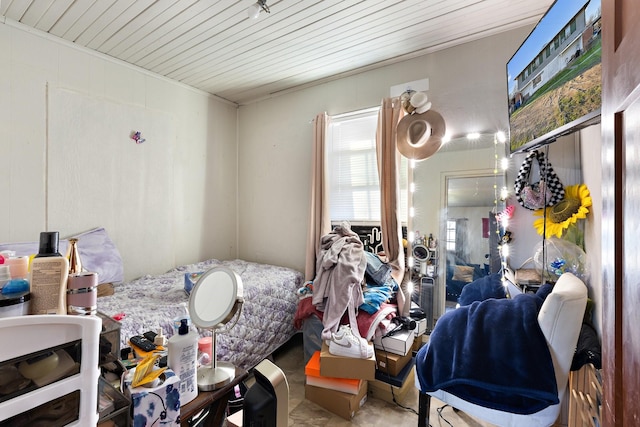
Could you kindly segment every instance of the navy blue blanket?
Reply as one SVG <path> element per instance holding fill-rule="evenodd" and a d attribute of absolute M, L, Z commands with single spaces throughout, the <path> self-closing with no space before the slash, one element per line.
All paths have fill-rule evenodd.
<path fill-rule="evenodd" d="M 553 404 L 559 403 L 553 365 L 546 341 L 537 321 L 537 314 L 549 289 L 545 289 L 538 294 L 522 294 L 510 299 L 489 299 L 472 303 L 449 312 L 438 320 L 427 345 L 420 349 L 416 358 L 416 368 L 422 391 L 427 392 L 442 389 L 467 401 L 490 408 L 521 414 L 531 414 Z"/>
<path fill-rule="evenodd" d="M 506 294 L 505 289 L 502 283 L 502 273 L 494 273 L 477 279 L 465 286 L 462 290 L 458 301 L 461 306 L 468 305 L 475 301 L 480 301 L 492 298 L 506 298 Z"/>

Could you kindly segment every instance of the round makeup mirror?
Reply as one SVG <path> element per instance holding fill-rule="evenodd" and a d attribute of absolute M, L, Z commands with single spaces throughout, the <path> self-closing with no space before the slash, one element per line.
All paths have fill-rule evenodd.
<path fill-rule="evenodd" d="M 429 259 L 430 255 L 429 249 L 426 246 L 418 244 L 413 246 L 413 255 L 416 260 L 420 262 L 425 262 Z"/>
<path fill-rule="evenodd" d="M 211 329 L 212 335 L 211 364 L 202 366 L 198 370 L 197 380 L 199 389 L 203 391 L 208 391 L 218 389 L 231 382 L 235 375 L 235 366 L 227 362 L 218 362 L 216 354 L 216 334 L 224 328 L 226 332 L 233 327 L 240 315 L 243 302 L 243 287 L 241 277 L 232 270 L 226 267 L 215 267 L 202 275 L 190 293 L 189 304 L 189 313 L 193 324 L 200 328 Z M 234 323 L 225 328 L 235 315 L 236 319 Z"/>

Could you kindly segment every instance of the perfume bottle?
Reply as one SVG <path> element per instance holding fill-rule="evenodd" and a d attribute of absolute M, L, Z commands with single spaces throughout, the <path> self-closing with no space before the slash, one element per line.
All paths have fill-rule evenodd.
<path fill-rule="evenodd" d="M 75 238 L 70 238 L 69 241 L 69 245 L 66 256 L 69 261 L 69 273 L 72 274 L 79 273 L 83 271 L 82 264 L 77 244 L 79 239 Z"/>
<path fill-rule="evenodd" d="M 67 256 L 69 263 L 69 271 L 66 294 L 67 302 L 67 314 L 72 315 L 94 315 L 97 311 L 97 295 L 98 277 L 97 273 L 84 271 L 78 247 L 78 239 L 72 237 L 69 241 Z"/>

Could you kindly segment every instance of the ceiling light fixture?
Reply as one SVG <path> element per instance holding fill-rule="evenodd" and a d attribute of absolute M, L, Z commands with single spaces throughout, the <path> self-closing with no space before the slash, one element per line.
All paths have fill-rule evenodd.
<path fill-rule="evenodd" d="M 247 11 L 249 18 L 253 19 L 257 19 L 261 10 L 267 13 L 270 13 L 270 10 L 266 3 L 266 0 L 258 0 L 258 1 L 250 6 L 247 10 Z"/>

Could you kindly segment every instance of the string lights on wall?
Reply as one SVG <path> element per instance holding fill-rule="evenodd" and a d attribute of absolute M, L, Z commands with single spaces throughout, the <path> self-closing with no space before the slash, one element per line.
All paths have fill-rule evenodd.
<path fill-rule="evenodd" d="M 498 246 L 499 250 L 501 263 L 502 282 L 506 291 L 508 287 L 505 272 L 507 271 L 509 254 L 510 232 L 508 231 L 509 221 L 512 216 L 514 210 L 514 206 L 509 206 L 505 203 L 508 197 L 508 190 L 505 184 L 498 188 L 498 182 L 497 178 L 500 173 L 504 176 L 509 166 L 509 161 L 505 155 L 505 149 L 504 144 L 507 138 L 504 132 L 500 131 L 495 134 L 494 141 L 494 154 L 495 158 L 494 173 L 496 178 L 494 186 L 495 198 L 495 215 L 497 224 L 496 231 L 499 244 Z M 500 205 L 505 208 L 500 210 Z"/>
<path fill-rule="evenodd" d="M 408 159 L 408 206 L 407 241 L 407 268 L 409 272 L 412 272 L 414 267 L 414 260 L 412 248 L 414 247 L 415 237 L 416 239 L 415 233 L 412 229 L 415 215 L 414 198 L 416 188 L 414 180 L 414 171 L 416 163 L 416 159 Z M 410 273 L 410 279 L 407 283 L 407 292 L 410 296 L 414 291 L 415 285 L 413 281 L 413 275 Z"/>

